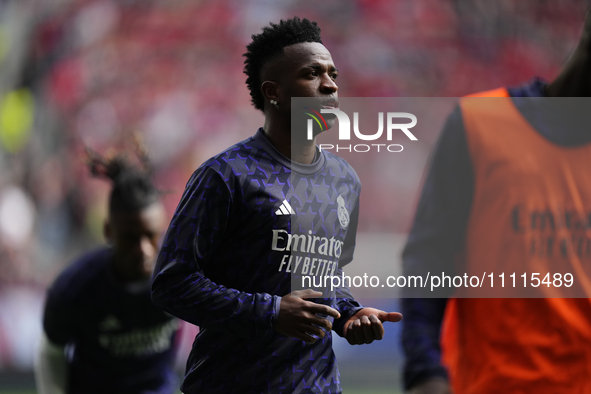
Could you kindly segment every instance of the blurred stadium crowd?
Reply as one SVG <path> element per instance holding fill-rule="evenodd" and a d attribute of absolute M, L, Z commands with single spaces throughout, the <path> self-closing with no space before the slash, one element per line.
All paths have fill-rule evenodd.
<path fill-rule="evenodd" d="M 166 192 L 165 203 L 170 216 L 191 173 L 203 160 L 233 143 L 253 134 L 262 123 L 262 115 L 252 108 L 244 80 L 242 54 L 251 35 L 270 22 L 297 15 L 319 21 L 325 43 L 339 69 L 339 95 L 350 97 L 452 97 L 524 81 L 535 75 L 551 78 L 575 45 L 588 2 L 577 0 L 324 0 L 47 0 L 0 0 L 0 269 L 0 370 L 30 369 L 40 326 L 41 307 L 46 287 L 74 255 L 102 242 L 102 222 L 105 215 L 108 184 L 90 178 L 84 163 L 84 145 L 101 152 L 129 147 L 133 131 L 142 134 L 156 168 L 155 183 Z M 416 168 L 394 175 L 388 184 L 363 179 L 371 176 L 371 168 L 361 166 L 360 176 L 364 184 L 361 231 L 407 231 L 418 191 L 405 177 L 419 178 L 436 135 L 422 139 L 424 156 L 416 159 Z M 381 201 L 371 199 L 377 187 L 393 201 L 411 201 L 385 213 Z"/>

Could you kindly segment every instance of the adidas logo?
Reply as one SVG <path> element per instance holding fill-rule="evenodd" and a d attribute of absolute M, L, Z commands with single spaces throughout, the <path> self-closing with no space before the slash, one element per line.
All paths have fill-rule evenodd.
<path fill-rule="evenodd" d="M 284 200 L 281 205 L 279 209 L 274 213 L 277 215 L 291 215 L 295 214 L 295 213 L 287 200 Z"/>

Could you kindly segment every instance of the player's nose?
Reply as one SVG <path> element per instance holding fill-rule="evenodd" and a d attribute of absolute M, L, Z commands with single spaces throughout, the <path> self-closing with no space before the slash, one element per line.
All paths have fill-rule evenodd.
<path fill-rule="evenodd" d="M 327 74 L 324 74 L 322 80 L 321 79 L 320 91 L 324 94 L 333 94 L 337 92 L 338 90 L 338 85 L 337 85 L 335 80 Z"/>

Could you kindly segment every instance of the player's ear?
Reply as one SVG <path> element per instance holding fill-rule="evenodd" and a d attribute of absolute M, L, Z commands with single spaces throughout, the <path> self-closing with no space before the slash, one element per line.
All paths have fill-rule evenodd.
<path fill-rule="evenodd" d="M 270 100 L 279 101 L 279 99 L 278 88 L 279 88 L 277 83 L 273 81 L 264 81 L 261 86 L 261 91 L 264 97 L 267 104 Z"/>

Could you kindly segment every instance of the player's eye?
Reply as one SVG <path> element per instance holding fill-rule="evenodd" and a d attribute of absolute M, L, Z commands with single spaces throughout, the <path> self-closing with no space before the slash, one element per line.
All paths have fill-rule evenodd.
<path fill-rule="evenodd" d="M 338 73 L 333 73 L 331 76 L 332 79 L 335 80 L 337 79 L 338 75 Z"/>

